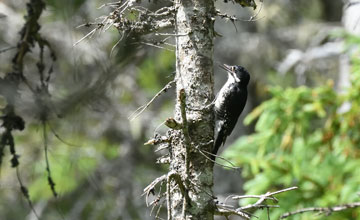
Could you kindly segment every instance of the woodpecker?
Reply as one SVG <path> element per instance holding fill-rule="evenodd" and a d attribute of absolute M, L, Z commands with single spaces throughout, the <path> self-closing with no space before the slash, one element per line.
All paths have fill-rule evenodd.
<path fill-rule="evenodd" d="M 216 118 L 217 130 L 217 135 L 212 153 L 214 160 L 217 152 L 221 146 L 225 144 L 226 138 L 230 135 L 236 124 L 238 119 L 244 108 L 247 100 L 247 86 L 249 82 L 250 78 L 250 74 L 244 67 L 235 65 L 236 66 L 230 66 L 225 64 L 219 67 L 223 68 L 228 74 L 228 79 L 219 92 L 216 97 L 214 109 Z"/>

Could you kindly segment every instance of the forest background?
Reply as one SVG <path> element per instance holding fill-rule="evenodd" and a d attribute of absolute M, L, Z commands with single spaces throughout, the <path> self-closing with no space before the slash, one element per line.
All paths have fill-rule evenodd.
<path fill-rule="evenodd" d="M 217 1 L 216 5 L 221 11 L 239 18 L 234 22 L 228 19 L 217 19 L 215 29 L 219 36 L 214 41 L 215 92 L 219 90 L 226 79 L 226 74 L 217 66 L 222 63 L 244 65 L 251 74 L 248 102 L 236 128 L 228 140 L 222 155 L 241 168 L 241 172 L 215 166 L 214 185 L 215 194 L 222 200 L 231 194 L 260 194 L 296 185 L 300 189 L 279 195 L 280 208 L 270 210 L 270 219 L 276 219 L 286 212 L 308 207 L 327 207 L 359 201 L 360 183 L 360 50 L 360 24 L 358 1 L 350 6 L 339 0 L 317 0 L 265 1 L 255 11 L 243 8 L 239 5 Z M 157 132 L 163 132 L 167 129 L 161 125 L 165 118 L 172 116 L 175 97 L 174 89 L 170 89 L 160 97 L 136 119 L 129 121 L 129 116 L 139 107 L 146 103 L 174 77 L 175 65 L 174 48 L 168 45 L 157 47 L 156 39 L 124 36 L 120 42 L 121 33 L 112 27 L 103 32 L 97 32 L 89 39 L 76 43 L 93 29 L 82 25 L 110 12 L 110 7 L 99 7 L 108 2 L 97 0 L 46 0 L 46 9 L 40 19 L 41 33 L 50 43 L 57 56 L 49 84 L 52 105 L 47 123 L 47 140 L 52 177 L 59 195 L 55 199 L 48 184 L 43 147 L 44 143 L 43 124 L 39 115 L 40 110 L 32 93 L 24 86 L 20 87 L 21 101 L 18 105 L 18 111 L 26 122 L 25 130 L 14 132 L 17 152 L 20 156 L 19 173 L 23 182 L 27 187 L 34 207 L 43 219 L 153 219 L 142 195 L 144 187 L 166 170 L 166 165 L 155 164 L 156 160 L 164 152 L 154 152 L 154 148 L 143 144 Z M 12 69 L 11 59 L 14 55 L 26 11 L 26 1 L 14 0 L 2 0 L 0 4 L 0 78 Z M 20 191 L 16 171 L 10 165 L 11 154 L 6 150 L 1 164 L 0 189 L 0 219 L 36 219 Z M 310 213 L 296 215 L 291 219 L 360 219 L 359 208 L 333 213 L 329 216 Z M 34 58 L 29 55 L 25 61 L 25 72 L 35 71 Z M 266 219 L 267 211 L 259 210 L 254 214 L 261 219 Z M 155 5 L 144 2 L 150 9 L 158 4 L 169 4 L 165 1 L 157 1 Z M 29 75 L 31 82 L 36 82 L 38 77 Z M 252 201 L 241 200 L 242 206 Z M 47 62 L 53 62 L 46 53 Z M 1 108 L 7 104 L 1 99 Z"/>

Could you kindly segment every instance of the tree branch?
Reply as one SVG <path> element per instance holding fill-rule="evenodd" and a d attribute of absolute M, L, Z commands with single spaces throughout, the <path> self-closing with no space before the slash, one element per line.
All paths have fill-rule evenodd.
<path fill-rule="evenodd" d="M 315 207 L 305 208 L 283 214 L 283 215 L 279 218 L 284 219 L 290 216 L 307 212 L 317 212 L 320 214 L 324 214 L 328 216 L 334 212 L 337 212 L 342 211 L 347 209 L 360 207 L 360 202 L 356 202 L 354 203 L 350 203 L 336 206 L 330 207 Z"/>
<path fill-rule="evenodd" d="M 136 1 L 132 0 L 128 0 L 121 4 L 118 2 L 102 5 L 100 8 L 107 6 L 112 6 L 110 7 L 115 8 L 109 15 L 104 17 L 101 22 L 95 23 L 93 22 L 84 24 L 79 26 L 80 27 L 84 26 L 88 27 L 93 25 L 97 25 L 94 29 L 82 38 L 75 43 L 74 46 L 76 45 L 85 39 L 93 35 L 97 31 L 105 31 L 113 26 L 121 33 L 132 33 L 138 35 L 145 35 L 157 32 L 164 29 L 174 27 L 175 18 L 175 8 L 172 6 L 168 7 L 164 7 L 155 12 L 150 11 L 146 8 L 136 5 Z M 137 16 L 137 19 L 132 19 L 128 18 L 129 13 Z"/>
<path fill-rule="evenodd" d="M 288 188 L 273 192 L 268 192 L 262 195 L 249 195 L 237 196 L 233 196 L 230 198 L 237 200 L 237 199 L 250 198 L 258 198 L 258 199 L 254 204 L 250 204 L 246 206 L 235 209 L 234 207 L 230 206 L 225 203 L 217 203 L 217 209 L 218 209 L 216 213 L 218 215 L 228 216 L 233 215 L 237 215 L 247 219 L 250 219 L 250 214 L 245 212 L 245 210 L 251 209 L 268 208 L 277 208 L 280 206 L 276 205 L 272 205 L 262 204 L 267 200 L 271 200 L 277 202 L 279 201 L 273 196 L 273 195 L 297 189 L 299 187 L 291 187 L 289 188 Z"/>

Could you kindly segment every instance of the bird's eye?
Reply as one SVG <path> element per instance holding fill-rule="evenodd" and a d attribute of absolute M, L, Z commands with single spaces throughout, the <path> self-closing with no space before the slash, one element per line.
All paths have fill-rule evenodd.
<path fill-rule="evenodd" d="M 230 68 L 232 69 L 230 70 L 235 71 L 235 67 L 234 66 Z"/>

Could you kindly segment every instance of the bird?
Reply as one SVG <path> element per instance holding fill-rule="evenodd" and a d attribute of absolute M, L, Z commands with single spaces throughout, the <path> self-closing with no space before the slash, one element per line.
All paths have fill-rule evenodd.
<path fill-rule="evenodd" d="M 248 71 L 243 67 L 237 65 L 231 66 L 224 64 L 219 66 L 226 71 L 228 75 L 227 81 L 222 87 L 218 93 L 215 99 L 214 105 L 215 117 L 217 130 L 217 134 L 212 152 L 212 159 L 214 159 L 220 147 L 225 144 L 227 138 L 232 132 L 237 122 L 239 117 L 243 110 L 246 104 L 248 94 L 247 89 L 250 79 L 250 75 Z"/>

